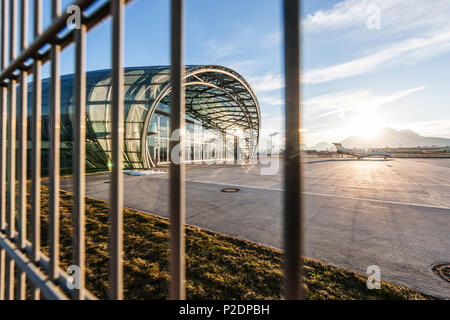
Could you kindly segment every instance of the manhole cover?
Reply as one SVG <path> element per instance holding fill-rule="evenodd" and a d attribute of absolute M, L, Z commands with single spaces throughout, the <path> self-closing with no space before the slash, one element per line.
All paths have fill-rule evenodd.
<path fill-rule="evenodd" d="M 448 282 L 450 282 L 450 263 L 439 263 L 441 264 L 436 264 L 432 266 L 432 270 L 443 279 L 447 281 Z"/>
<path fill-rule="evenodd" d="M 225 188 L 221 190 L 221 192 L 228 193 L 235 193 L 240 191 L 240 189 L 236 188 Z"/>

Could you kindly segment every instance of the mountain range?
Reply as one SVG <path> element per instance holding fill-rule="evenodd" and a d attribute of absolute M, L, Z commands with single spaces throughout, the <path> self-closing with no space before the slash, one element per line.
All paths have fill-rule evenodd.
<path fill-rule="evenodd" d="M 397 130 L 387 127 L 386 127 L 377 135 L 373 137 L 361 137 L 354 135 L 340 141 L 344 147 L 351 148 L 373 148 L 396 147 L 419 147 L 417 146 L 426 147 L 445 147 L 450 146 L 450 139 L 435 137 L 428 137 L 422 136 L 411 130 Z M 325 142 L 321 142 L 307 149 L 322 151 L 325 150 L 335 150 L 335 147 L 331 143 Z"/>

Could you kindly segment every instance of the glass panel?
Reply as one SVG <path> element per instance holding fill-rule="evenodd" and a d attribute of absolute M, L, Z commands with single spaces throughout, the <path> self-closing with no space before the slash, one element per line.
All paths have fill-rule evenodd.
<path fill-rule="evenodd" d="M 161 138 L 160 141 L 160 153 L 159 151 L 160 158 L 160 162 L 165 162 L 169 161 L 168 158 L 168 143 L 167 139 Z"/>

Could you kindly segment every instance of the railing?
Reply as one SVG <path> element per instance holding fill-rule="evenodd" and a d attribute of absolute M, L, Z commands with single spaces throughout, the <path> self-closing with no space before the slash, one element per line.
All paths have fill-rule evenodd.
<path fill-rule="evenodd" d="M 1 41 L 0 105 L 1 111 L 0 134 L 0 299 L 25 299 L 27 279 L 31 284 L 31 299 L 97 299 L 85 287 L 85 209 L 86 73 L 86 35 L 89 30 L 108 16 L 112 16 L 112 94 L 111 101 L 112 137 L 112 158 L 110 216 L 110 258 L 110 299 L 123 299 L 123 195 L 122 168 L 124 123 L 123 108 L 123 37 L 125 0 L 112 0 L 105 2 L 88 16 L 82 15 L 81 24 L 71 31 L 66 24 L 70 14 L 61 12 L 61 0 L 52 0 L 51 10 L 52 24 L 42 31 L 42 0 L 34 0 L 34 40 L 28 46 L 28 0 L 20 0 L 20 53 L 16 55 L 18 0 L 1 0 Z M 284 214 L 285 256 L 285 295 L 287 299 L 303 298 L 301 282 L 302 226 L 302 218 L 300 150 L 300 69 L 299 0 L 284 0 L 286 98 L 286 149 Z M 74 243 L 73 253 L 74 263 L 80 270 L 76 288 L 72 288 L 72 279 L 60 266 L 59 260 L 60 100 L 60 52 L 71 43 L 75 43 L 74 130 L 73 197 Z M 184 257 L 185 189 L 183 160 L 171 163 L 170 188 L 170 299 L 185 299 L 185 264 Z M 41 189 L 41 65 L 47 61 L 51 63 L 50 108 L 51 124 L 50 128 L 49 213 L 49 254 L 44 256 L 40 247 Z M 184 40 L 184 0 L 171 0 L 171 102 L 172 134 L 184 128 L 183 44 Z M 31 198 L 31 239 L 27 239 L 26 203 L 27 181 L 27 125 L 32 125 Z M 27 78 L 30 73 L 33 77 L 32 84 L 32 124 L 27 124 Z M 79 0 L 74 3 L 82 13 L 92 5 L 101 2 L 96 0 Z M 171 141 L 171 150 L 178 143 L 183 143 L 181 135 L 179 141 Z M 14 279 L 17 268 L 19 279 Z M 185 150 L 181 147 L 181 159 Z M 6 54 L 9 47 L 9 62 Z M 16 116 L 16 102 L 19 111 Z"/>

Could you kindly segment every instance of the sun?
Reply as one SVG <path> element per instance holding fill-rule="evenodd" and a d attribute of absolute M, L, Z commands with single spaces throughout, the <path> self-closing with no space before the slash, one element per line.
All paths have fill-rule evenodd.
<path fill-rule="evenodd" d="M 377 136 L 384 127 L 385 125 L 384 121 L 378 115 L 371 113 L 372 114 L 367 114 L 356 117 L 352 120 L 352 131 L 354 135 L 364 138 L 372 138 Z"/>

